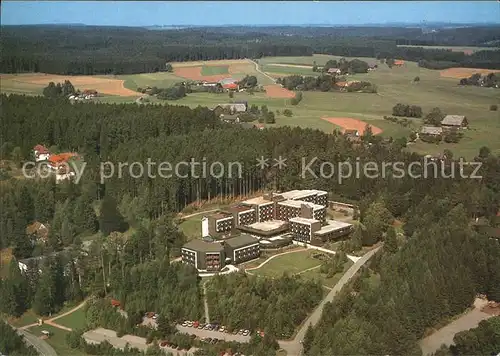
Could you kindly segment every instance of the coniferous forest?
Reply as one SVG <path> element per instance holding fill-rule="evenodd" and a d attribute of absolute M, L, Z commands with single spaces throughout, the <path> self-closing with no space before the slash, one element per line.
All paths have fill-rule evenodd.
<path fill-rule="evenodd" d="M 397 58 L 412 61 L 418 61 L 420 66 L 433 69 L 461 67 L 500 69 L 500 50 L 483 50 L 470 54 L 443 49 L 433 49 L 418 47 L 398 47 L 398 45 L 475 46 L 498 47 L 499 26 L 442 29 L 437 33 L 424 34 L 420 28 L 382 27 L 358 27 L 336 28 L 308 27 L 243 27 L 193 28 L 170 30 L 158 30 L 145 28 L 66 25 L 2 26 L 0 73 L 38 72 L 43 73 L 74 75 L 128 74 L 167 71 L 166 64 L 170 62 L 224 59 L 259 58 L 266 56 L 302 56 L 317 53 L 330 54 L 345 57 L 369 57 L 383 59 Z"/>
<path fill-rule="evenodd" d="M 162 332 L 166 336 L 175 321 L 203 316 L 202 287 L 194 269 L 169 262 L 177 256 L 186 238 L 177 228 L 175 215 L 190 203 L 220 197 L 235 197 L 262 190 L 325 189 L 335 198 L 358 202 L 363 228 L 356 231 L 360 244 L 369 245 L 385 240 L 385 246 L 365 269 L 327 306 L 317 327 L 308 331 L 304 344 L 306 355 L 344 354 L 372 354 L 419 355 L 417 342 L 428 329 L 462 312 L 471 305 L 477 293 L 485 294 L 490 300 L 500 301 L 500 244 L 483 229 L 477 229 L 474 223 L 478 218 L 487 227 L 495 228 L 500 198 L 500 158 L 483 147 L 474 160 L 482 163 L 481 179 L 437 178 L 431 173 L 428 178 L 366 177 L 339 180 L 320 176 L 319 162 L 342 162 L 359 156 L 361 161 L 409 163 L 422 160 L 422 156 L 404 151 L 398 143 L 367 134 L 360 143 L 354 143 L 339 133 L 329 134 L 315 130 L 285 127 L 262 130 L 245 129 L 221 123 L 208 108 L 156 105 L 71 103 L 67 99 L 1 95 L 0 120 L 1 159 L 12 161 L 19 167 L 24 161 L 33 161 L 32 148 L 40 143 L 54 151 L 75 151 L 82 156 L 86 165 L 80 182 L 56 184 L 51 179 L 25 179 L 6 173 L 1 182 L 0 248 L 13 247 L 14 258 L 0 283 L 1 313 L 17 317 L 30 307 L 43 316 L 56 312 L 68 301 L 78 302 L 89 296 L 114 298 L 120 301 L 132 320 L 153 309 L 164 316 Z M 265 290 L 258 279 L 239 280 L 240 276 L 221 276 L 214 280 L 212 293 L 224 302 L 223 295 L 230 292 L 241 305 L 231 314 L 216 304 L 212 306 L 220 319 L 237 327 L 264 326 L 274 338 L 290 331 L 301 322 L 310 305 L 318 302 L 318 285 L 302 285 L 287 277 L 267 283 Z M 153 162 L 218 161 L 227 167 L 231 162 L 241 162 L 241 175 L 201 176 L 184 169 L 185 178 L 132 177 L 127 169 L 122 176 L 100 180 L 100 162 L 147 162 L 149 157 Z M 94 326 L 108 323 L 128 331 L 131 326 L 109 317 L 104 308 L 87 309 L 87 322 Z M 37 243 L 35 237 L 26 232 L 26 226 L 37 221 L 51 226 L 46 243 Z M 272 168 L 256 169 L 256 157 L 287 157 L 287 169 Z M 252 312 L 246 303 L 265 304 L 269 320 L 241 319 L 242 311 Z M 49 256 L 40 267 L 32 265 L 21 275 L 16 260 L 41 255 Z M 302 157 L 308 160 L 318 156 L 318 163 L 311 166 L 312 174 L 301 175 Z M 404 225 L 396 240 L 391 224 L 396 219 Z M 255 355 L 267 355 L 264 345 L 256 343 Z M 82 248 L 82 241 L 96 234 L 98 239 Z M 287 289 L 293 291 L 288 302 L 280 299 Z M 295 308 L 290 315 L 273 309 Z"/>

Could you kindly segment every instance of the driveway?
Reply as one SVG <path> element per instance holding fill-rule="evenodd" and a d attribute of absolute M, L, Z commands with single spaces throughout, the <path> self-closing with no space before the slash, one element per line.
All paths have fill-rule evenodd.
<path fill-rule="evenodd" d="M 475 303 L 475 308 L 432 334 L 423 339 L 419 342 L 423 356 L 433 353 L 440 348 L 442 344 L 449 346 L 453 344 L 453 337 L 459 332 L 477 327 L 480 322 L 494 316 L 483 312 L 479 309 L 485 304 L 480 299 L 476 299 Z"/>

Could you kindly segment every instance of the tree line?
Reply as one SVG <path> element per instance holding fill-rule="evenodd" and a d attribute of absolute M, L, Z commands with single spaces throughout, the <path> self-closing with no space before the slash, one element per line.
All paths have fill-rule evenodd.
<path fill-rule="evenodd" d="M 1 50 L 4 54 L 0 62 L 0 72 L 8 73 L 38 72 L 71 75 L 125 74 L 144 73 L 171 70 L 169 62 L 223 59 L 256 58 L 267 56 L 307 56 L 318 53 L 349 57 L 399 58 L 411 61 L 420 61 L 422 67 L 437 69 L 456 66 L 498 69 L 500 51 L 480 51 L 470 54 L 441 49 L 427 49 L 416 47 L 397 47 L 398 36 L 381 38 L 373 35 L 354 36 L 340 35 L 311 36 L 303 34 L 291 37 L 282 34 L 248 31 L 229 33 L 223 29 L 212 29 L 208 32 L 202 29 L 188 29 L 173 31 L 154 31 L 141 28 L 99 27 L 8 26 L 2 28 Z M 469 29 L 471 33 L 477 29 Z M 137 46 L 138 40 L 142 45 Z"/>
<path fill-rule="evenodd" d="M 284 338 L 290 338 L 294 331 L 321 300 L 323 296 L 323 290 L 320 282 L 314 282 L 286 275 L 276 279 L 262 278 L 241 272 L 215 277 L 206 284 L 207 294 L 211 320 L 216 320 L 232 330 L 237 329 L 262 330 L 277 337 Z"/>

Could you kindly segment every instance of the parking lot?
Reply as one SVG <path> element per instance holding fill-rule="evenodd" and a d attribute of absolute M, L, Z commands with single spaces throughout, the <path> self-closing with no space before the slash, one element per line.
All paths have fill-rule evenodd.
<path fill-rule="evenodd" d="M 205 330 L 187 326 L 177 325 L 177 329 L 181 332 L 190 334 L 198 336 L 200 339 L 209 338 L 215 338 L 228 341 L 236 341 L 242 343 L 246 343 L 250 341 L 250 335 L 246 336 L 235 334 L 216 331 Z"/>

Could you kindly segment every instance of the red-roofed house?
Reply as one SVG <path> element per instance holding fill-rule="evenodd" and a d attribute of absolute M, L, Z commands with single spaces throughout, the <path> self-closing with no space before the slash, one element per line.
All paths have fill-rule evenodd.
<path fill-rule="evenodd" d="M 405 64 L 404 60 L 395 60 L 394 62 L 394 66 L 398 66 L 400 67 L 404 65 Z"/>
<path fill-rule="evenodd" d="M 227 83 L 222 85 L 223 89 L 230 90 L 237 90 L 239 89 L 239 85 L 236 83 Z"/>
<path fill-rule="evenodd" d="M 39 144 L 33 148 L 35 159 L 36 162 L 43 161 L 47 160 L 49 158 L 50 154 L 49 150 L 44 146 Z"/>

